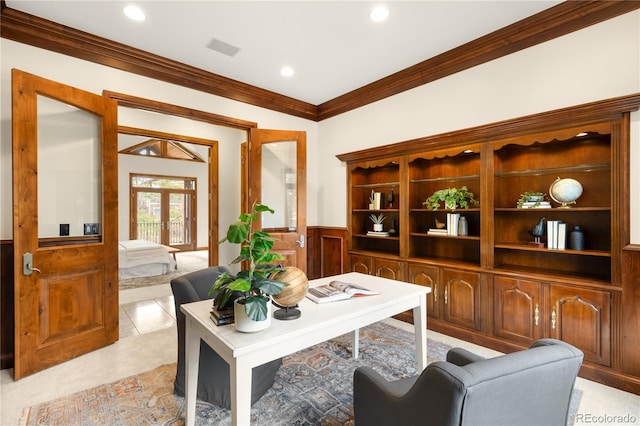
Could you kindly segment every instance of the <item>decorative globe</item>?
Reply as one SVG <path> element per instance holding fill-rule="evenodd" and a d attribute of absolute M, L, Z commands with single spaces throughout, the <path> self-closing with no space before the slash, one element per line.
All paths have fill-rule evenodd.
<path fill-rule="evenodd" d="M 577 180 L 569 178 L 564 178 L 562 179 L 558 177 L 551 185 L 549 189 L 549 194 L 552 199 L 564 208 L 568 208 L 570 204 L 575 204 L 576 200 L 582 195 L 583 189 L 582 185 Z"/>
<path fill-rule="evenodd" d="M 272 297 L 277 304 L 286 308 L 274 312 L 274 317 L 278 319 L 294 319 L 300 316 L 300 311 L 296 309 L 288 309 L 295 306 L 306 297 L 309 286 L 308 278 L 305 273 L 301 269 L 294 267 L 288 267 L 283 271 L 272 274 L 271 279 L 287 284 L 280 293 Z M 290 317 L 295 316 L 295 318 Z"/>

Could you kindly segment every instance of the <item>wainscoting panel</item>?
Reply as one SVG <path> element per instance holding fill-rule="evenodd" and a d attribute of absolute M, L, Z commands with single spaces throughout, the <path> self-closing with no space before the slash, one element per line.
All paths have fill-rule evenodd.
<path fill-rule="evenodd" d="M 308 240 L 307 263 L 307 275 L 309 279 L 313 279 L 348 272 L 348 259 L 347 232 L 346 228 L 318 227 L 307 227 Z"/>

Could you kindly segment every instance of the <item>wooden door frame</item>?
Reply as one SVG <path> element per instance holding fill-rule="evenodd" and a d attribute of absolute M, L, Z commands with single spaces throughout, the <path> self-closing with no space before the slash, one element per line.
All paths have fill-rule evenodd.
<path fill-rule="evenodd" d="M 211 113 L 203 111 L 133 96 L 112 91 L 104 90 L 103 95 L 117 101 L 119 106 L 143 110 L 204 122 L 211 125 L 227 127 L 246 131 L 248 140 L 249 129 L 257 127 L 257 123 Z M 209 265 L 214 266 L 219 264 L 219 253 L 218 246 L 219 236 L 218 232 L 219 224 L 218 219 L 219 215 L 218 184 L 217 178 L 218 174 L 218 165 L 217 160 L 215 170 L 211 167 L 214 158 L 218 160 L 218 143 L 210 151 L 209 192 L 216 195 L 210 197 L 209 232 L 208 246 L 209 254 Z"/>

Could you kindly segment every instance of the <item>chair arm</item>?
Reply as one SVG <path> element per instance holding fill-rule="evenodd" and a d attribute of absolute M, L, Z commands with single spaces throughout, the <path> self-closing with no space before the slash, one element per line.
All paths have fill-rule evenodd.
<path fill-rule="evenodd" d="M 446 361 L 458 366 L 464 366 L 471 363 L 478 361 L 484 360 L 485 358 L 479 355 L 477 355 L 469 351 L 462 348 L 453 348 L 447 352 Z"/>
<path fill-rule="evenodd" d="M 397 413 L 399 409 L 398 404 L 402 402 L 402 398 L 413 385 L 417 378 L 417 376 L 395 381 L 388 381 L 382 376 L 369 367 L 359 367 L 354 372 L 353 392 L 354 404 L 354 417 L 356 426 L 364 426 L 392 424 L 397 417 Z"/>

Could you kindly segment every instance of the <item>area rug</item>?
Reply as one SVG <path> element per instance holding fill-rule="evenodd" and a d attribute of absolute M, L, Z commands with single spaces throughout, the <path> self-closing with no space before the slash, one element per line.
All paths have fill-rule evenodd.
<path fill-rule="evenodd" d="M 170 273 L 163 275 L 147 277 L 124 279 L 119 281 L 119 290 L 125 290 L 164 284 L 169 284 L 172 279 L 194 271 L 203 269 L 208 267 L 208 256 L 206 252 L 199 252 L 183 252 L 177 253 L 177 269 Z"/>
<path fill-rule="evenodd" d="M 415 375 L 415 348 L 412 334 L 384 323 L 376 323 L 361 330 L 360 357 L 353 360 L 350 351 L 350 336 L 346 335 L 285 357 L 271 389 L 251 409 L 251 424 L 264 426 L 287 425 L 353 425 L 352 394 L 352 378 L 354 370 L 360 366 L 370 366 L 390 380 Z M 184 424 L 184 399 L 173 395 L 173 384 L 176 368 L 176 364 L 166 364 L 150 371 L 27 408 L 23 414 L 21 425 L 158 425 L 175 426 Z M 196 410 L 196 425 L 230 425 L 230 411 L 198 400 Z M 428 343 L 428 362 L 443 360 L 450 347 L 430 339 Z M 580 397 L 579 390 L 574 396 L 572 414 L 576 411 Z"/>

